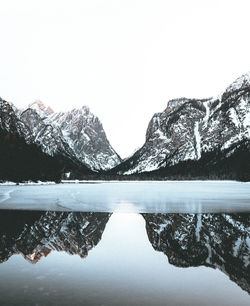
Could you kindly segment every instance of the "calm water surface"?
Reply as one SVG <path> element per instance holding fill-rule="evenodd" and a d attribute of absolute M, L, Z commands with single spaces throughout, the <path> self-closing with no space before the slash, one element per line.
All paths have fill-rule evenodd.
<path fill-rule="evenodd" d="M 215 199 L 209 203 L 208 193 L 213 185 L 185 185 L 184 191 L 176 195 L 181 204 L 175 203 L 174 194 L 169 191 L 169 198 L 165 197 L 164 184 L 160 183 L 158 195 L 156 184 L 151 187 L 151 194 L 148 189 L 139 197 L 142 187 L 130 183 L 131 190 L 128 185 L 122 185 L 120 199 L 118 189 L 107 190 L 105 201 L 103 195 L 105 184 L 70 186 L 4 186 L 0 187 L 0 255 L 0 305 L 198 305 L 250 305 L 250 218 L 249 197 L 250 191 L 246 184 L 221 183 L 222 195 L 210 194 Z M 66 209 L 53 209 L 63 198 L 63 193 L 67 199 L 74 197 L 74 191 L 80 202 L 79 207 L 84 207 L 83 211 L 70 211 L 68 207 L 76 208 L 77 202 L 69 201 Z M 47 198 L 51 195 L 46 205 L 50 210 L 40 210 L 41 202 L 38 201 L 34 210 L 28 210 L 23 201 L 34 201 L 41 195 L 40 199 Z M 98 193 L 93 193 L 95 185 L 100 196 L 100 210 L 86 209 L 92 205 L 98 207 L 96 200 Z M 231 203 L 228 193 L 224 203 L 222 194 L 229 190 L 232 195 Z M 181 186 L 173 185 L 171 189 L 165 182 L 165 190 L 175 190 Z M 152 205 L 147 200 L 143 206 L 145 196 L 152 198 Z M 19 203 L 17 194 L 22 195 Z M 219 203 L 215 206 L 216 197 Z M 91 192 L 86 194 L 90 187 Z"/>

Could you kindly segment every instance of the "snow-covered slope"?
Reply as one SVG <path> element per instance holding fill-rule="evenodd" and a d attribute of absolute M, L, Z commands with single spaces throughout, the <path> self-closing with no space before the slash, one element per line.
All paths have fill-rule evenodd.
<path fill-rule="evenodd" d="M 107 138 L 101 123 L 99 119 L 89 111 L 87 107 L 83 107 L 79 109 L 73 109 L 72 111 L 55 113 L 52 109 L 44 104 L 40 101 L 36 101 L 28 106 L 27 110 L 18 110 L 12 104 L 0 99 L 1 109 L 0 127 L 4 130 L 16 132 L 25 139 L 28 144 L 34 143 L 40 147 L 42 151 L 51 156 L 60 154 L 66 156 L 79 163 L 85 165 L 89 168 L 95 171 L 110 169 L 120 163 L 121 159 L 111 146 Z"/>
<path fill-rule="evenodd" d="M 239 78 L 229 86 L 219 98 L 199 99 L 192 99 L 182 98 L 169 101 L 165 110 L 161 113 L 156 113 L 151 120 L 147 130 L 145 143 L 134 155 L 127 159 L 114 169 L 117 173 L 124 174 L 129 174 L 155 170 L 166 166 L 171 166 L 187 160 L 199 160 L 203 152 L 207 152 L 219 148 L 220 150 L 227 149 L 231 146 L 245 139 L 250 139 L 250 72 Z"/>
<path fill-rule="evenodd" d="M 94 114 L 90 112 L 88 107 L 84 106 L 79 109 L 73 109 L 72 111 L 55 113 L 51 114 L 45 121 L 55 126 L 63 133 L 64 138 L 74 152 L 78 159 L 83 163 L 87 165 L 94 170 L 106 170 L 116 166 L 121 162 L 120 158 L 111 146 L 106 136 L 105 132 L 99 119 Z"/>
<path fill-rule="evenodd" d="M 52 156 L 61 153 L 73 159 L 77 159 L 76 155 L 65 139 L 60 129 L 56 125 L 46 122 L 45 117 L 40 116 L 41 112 L 38 112 L 33 109 L 29 108 L 23 112 L 19 115 L 19 119 L 28 127 L 30 131 L 30 135 L 25 139 L 40 146 L 44 152 Z"/>

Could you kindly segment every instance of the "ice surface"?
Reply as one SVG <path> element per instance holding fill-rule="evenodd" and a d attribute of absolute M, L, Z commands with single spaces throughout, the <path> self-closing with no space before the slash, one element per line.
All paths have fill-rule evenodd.
<path fill-rule="evenodd" d="M 250 184 L 232 181 L 179 181 L 157 182 L 99 182 L 72 184 L 42 185 L 38 185 L 0 186 L 0 209 L 18 209 L 71 211 L 118 212 L 159 213 L 167 213 L 171 212 L 182 213 L 229 212 L 250 212 Z"/>

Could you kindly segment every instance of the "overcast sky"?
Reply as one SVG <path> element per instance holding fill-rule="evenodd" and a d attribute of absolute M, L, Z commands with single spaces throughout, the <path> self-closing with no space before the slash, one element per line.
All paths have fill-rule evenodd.
<path fill-rule="evenodd" d="M 217 95 L 238 76 L 250 70 L 250 0 L 244 0 L 130 0 L 68 0 L 0 0 L 0 96 L 19 107 L 23 107 L 37 99 L 49 105 L 57 111 L 88 105 L 91 111 L 99 117 L 110 141 L 116 151 L 124 158 L 144 143 L 147 125 L 154 113 L 165 110 L 168 99 L 180 97 L 203 98 Z"/>

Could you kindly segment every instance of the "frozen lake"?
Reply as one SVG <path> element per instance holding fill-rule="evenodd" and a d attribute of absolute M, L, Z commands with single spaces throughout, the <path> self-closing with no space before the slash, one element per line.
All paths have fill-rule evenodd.
<path fill-rule="evenodd" d="M 250 306 L 250 184 L 230 181 L 182 182 L 94 182 L 74 184 L 32 185 L 0 185 L 0 305 L 63 305 L 67 306 L 84 305 L 103 305 L 188 306 L 212 305 L 221 306 Z"/>
<path fill-rule="evenodd" d="M 8 186 L 0 186 L 0 209 L 21 209 L 67 211 L 100 212 L 126 212 L 149 213 L 168 213 L 173 212 L 178 213 L 185 212 L 189 213 L 214 212 L 242 212 L 250 211 L 250 184 L 232 181 L 174 181 L 172 182 L 100 182 L 72 184 L 44 185 L 36 185 L 18 186 L 14 185 Z"/>

